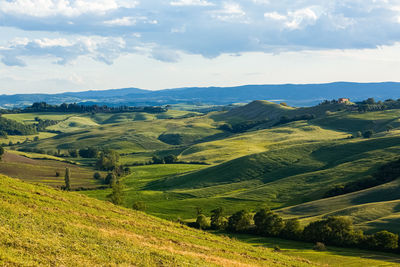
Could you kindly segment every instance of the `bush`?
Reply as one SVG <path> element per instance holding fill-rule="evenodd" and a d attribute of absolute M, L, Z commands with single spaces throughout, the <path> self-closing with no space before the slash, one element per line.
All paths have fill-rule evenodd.
<path fill-rule="evenodd" d="M 364 138 L 371 138 L 372 137 L 374 133 L 373 130 L 368 130 L 366 131 L 362 134 Z"/>
<path fill-rule="evenodd" d="M 140 201 L 137 201 L 133 203 L 132 208 L 132 209 L 140 211 L 145 211 L 146 209 L 146 205 L 145 203 Z"/>
<path fill-rule="evenodd" d="M 201 214 L 200 213 L 197 217 L 196 222 L 197 228 L 202 229 L 208 229 L 210 226 L 207 219 L 205 215 Z"/>
<path fill-rule="evenodd" d="M 324 243 L 320 242 L 316 242 L 316 243 L 313 248 L 314 250 L 319 251 L 325 251 L 326 249 L 326 247 Z"/>

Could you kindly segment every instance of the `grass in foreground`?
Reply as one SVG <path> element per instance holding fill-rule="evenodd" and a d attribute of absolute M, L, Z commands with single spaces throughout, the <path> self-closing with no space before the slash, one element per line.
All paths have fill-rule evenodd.
<path fill-rule="evenodd" d="M 38 185 L 33 185 L 3 176 L 0 176 L 0 251 L 0 265 L 35 266 L 39 265 L 46 266 L 126 266 L 130 265 L 141 266 L 301 266 L 315 266 L 310 261 L 273 252 L 271 250 L 236 241 L 226 237 L 220 237 L 160 219 L 141 213 L 115 206 L 109 203 L 91 199 L 76 193 L 64 192 Z"/>
<path fill-rule="evenodd" d="M 271 248 L 279 246 L 281 250 L 280 253 L 286 255 L 302 257 L 325 266 L 341 266 L 345 267 L 352 266 L 400 266 L 400 260 L 399 255 L 387 253 L 362 250 L 358 249 L 334 247 L 328 246 L 326 251 L 317 251 L 313 250 L 314 244 L 296 241 L 286 240 L 275 238 L 259 237 L 251 235 L 240 234 L 230 235 L 238 240 L 246 242 L 256 246 Z"/>

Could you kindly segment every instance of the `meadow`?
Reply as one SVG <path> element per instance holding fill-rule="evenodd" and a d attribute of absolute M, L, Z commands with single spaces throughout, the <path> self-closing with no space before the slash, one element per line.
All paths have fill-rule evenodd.
<path fill-rule="evenodd" d="M 349 105 L 329 104 L 306 108 L 294 108 L 265 101 L 256 101 L 249 104 L 225 111 L 204 114 L 186 111 L 174 110 L 159 114 L 153 114 L 138 112 L 110 114 L 105 113 L 85 114 L 49 114 L 45 113 L 25 114 L 8 114 L 8 118 L 27 123 L 33 123 L 36 117 L 59 120 L 58 124 L 47 128 L 54 133 L 42 132 L 38 140 L 7 147 L 8 154 L 0 164 L 0 173 L 27 181 L 43 183 L 55 187 L 63 185 L 63 174 L 57 178 L 54 172 L 71 167 L 73 190 L 81 187 L 94 190 L 80 191 L 87 196 L 107 201 L 112 188 L 98 188 L 102 182 L 93 179 L 95 159 L 68 156 L 68 151 L 90 147 L 112 149 L 121 154 L 119 164 L 130 168 L 130 174 L 121 178 L 123 197 L 123 206 L 129 209 L 137 202 L 143 203 L 147 214 L 170 220 L 194 221 L 199 207 L 207 217 L 216 207 L 223 207 L 227 216 L 242 209 L 254 212 L 262 207 L 269 207 L 285 218 L 298 218 L 302 225 L 333 215 L 350 217 L 356 227 L 370 233 L 385 229 L 400 234 L 399 184 L 398 180 L 343 195 L 327 198 L 326 193 L 336 186 L 365 179 L 376 173 L 380 166 L 398 159 L 400 148 L 400 110 L 389 110 L 360 113 Z M 366 252 L 334 249 L 319 254 L 310 250 L 310 244 L 294 243 L 294 249 L 288 247 L 283 254 L 301 256 L 321 264 L 332 264 L 336 261 L 344 266 L 357 266 L 357 255 L 373 265 L 395 264 L 391 255 L 369 259 Z M 179 162 L 175 164 L 149 164 L 154 156 L 176 155 Z M 233 133 L 222 126 L 227 124 L 235 125 L 255 120 L 254 127 Z M 249 236 L 242 239 L 254 245 L 278 243 L 286 246 L 286 241 L 254 240 Z M 21 149 L 38 150 L 66 154 L 61 157 L 17 151 Z M 4 143 L 17 138 L 33 140 L 33 136 L 9 136 Z M 373 136 L 367 139 L 358 134 L 369 130 L 373 131 Z M 305 115 L 307 119 L 290 121 L 290 118 L 301 118 Z M 288 122 L 282 122 L 282 116 L 289 117 Z M 308 249 L 301 249 L 303 245 Z"/>

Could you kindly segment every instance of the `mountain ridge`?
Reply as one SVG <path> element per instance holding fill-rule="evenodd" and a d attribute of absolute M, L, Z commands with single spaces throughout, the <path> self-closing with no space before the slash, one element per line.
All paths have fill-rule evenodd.
<path fill-rule="evenodd" d="M 395 82 L 362 83 L 352 82 L 332 82 L 334 83 L 296 84 L 270 84 L 248 85 L 225 87 L 187 87 L 158 90 L 153 91 L 149 90 L 131 87 L 127 88 L 103 90 L 92 90 L 80 92 L 66 92 L 58 94 L 30 94 L 0 95 L 0 107 L 25 106 L 32 104 L 34 102 L 47 102 L 51 104 L 60 104 L 64 102 L 70 103 L 74 102 L 78 103 L 82 103 L 114 105 L 130 105 L 134 106 L 145 105 L 162 105 L 186 103 L 197 104 L 220 105 L 226 105 L 234 103 L 244 103 L 262 99 L 277 102 L 286 102 L 290 105 L 301 106 L 308 106 L 316 104 L 326 99 L 334 99 L 342 97 L 349 98 L 354 101 L 360 101 L 369 97 L 373 97 L 379 100 L 384 100 L 390 98 L 400 98 L 400 83 Z"/>

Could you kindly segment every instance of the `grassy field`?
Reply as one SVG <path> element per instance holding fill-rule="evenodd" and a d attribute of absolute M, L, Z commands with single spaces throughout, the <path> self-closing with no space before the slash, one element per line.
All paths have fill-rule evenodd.
<path fill-rule="evenodd" d="M 101 185 L 101 183 L 93 178 L 95 170 L 68 163 L 61 159 L 51 156 L 45 155 L 10 151 L 4 154 L 0 163 L 0 173 L 12 177 L 22 179 L 26 181 L 46 184 L 55 187 L 60 187 L 65 185 L 64 178 L 66 167 L 70 168 L 71 174 L 71 185 L 72 189 L 81 188 L 95 188 Z M 58 171 L 59 176 L 55 175 Z"/>
<path fill-rule="evenodd" d="M 75 149 L 92 146 L 115 149 L 122 154 L 119 163 L 130 166 L 131 174 L 122 178 L 124 200 L 123 207 L 130 208 L 137 201 L 145 203 L 146 213 L 169 220 L 192 220 L 196 215 L 196 208 L 201 207 L 207 217 L 215 207 L 223 207 L 228 215 L 242 209 L 253 211 L 265 206 L 275 209 L 285 218 L 299 218 L 304 225 L 314 220 L 332 215 L 347 216 L 352 219 L 356 227 L 369 233 L 384 229 L 400 234 L 400 181 L 396 180 L 376 187 L 332 198 L 323 198 L 326 192 L 337 185 L 362 179 L 374 173 L 382 165 L 398 159 L 400 150 L 400 111 L 396 110 L 362 113 L 351 111 L 348 105 L 321 105 L 310 108 L 292 108 L 263 101 L 258 101 L 226 112 L 215 112 L 205 115 L 183 111 L 170 111 L 160 114 L 137 113 L 99 114 L 18 114 L 10 118 L 31 124 L 36 116 L 62 120 L 50 128 L 62 134 L 41 133 L 40 140 L 9 148 L 39 148 L 48 151 Z M 65 167 L 71 167 L 73 188 L 84 187 L 96 187 L 101 185 L 92 178 L 95 171 L 91 166 L 95 159 L 67 159 L 81 164 L 71 164 L 60 158 L 39 154 L 10 151 L 0 163 L 0 173 L 32 182 L 41 182 L 55 187 L 62 186 Z M 369 264 L 373 266 L 391 266 L 397 264 L 392 255 L 367 253 L 362 251 L 332 248 L 325 252 L 316 252 L 309 249 L 313 245 L 272 239 L 256 239 L 246 236 L 237 237 L 256 246 L 271 246 L 276 243 L 285 250 L 278 255 L 302 256 L 319 264 L 338 266 L 357 266 Z M 238 123 L 247 120 L 268 120 L 267 122 L 241 133 L 233 133 L 221 130 L 220 126 L 226 123 Z M 173 154 L 188 164 L 168 164 L 133 166 L 137 163 L 147 162 L 156 154 L 162 156 Z M 298 121 L 272 126 L 282 116 L 290 116 L 314 114 L 316 119 Z M 106 201 L 112 189 L 98 189 L 80 192 L 87 196 Z M 353 133 L 372 129 L 376 132 L 372 138 L 349 138 Z M 189 164 L 189 162 L 201 162 L 210 164 Z M 59 178 L 55 176 L 56 171 L 62 172 Z"/>
<path fill-rule="evenodd" d="M 317 251 L 313 250 L 314 244 L 275 238 L 270 238 L 241 234 L 234 234 L 229 236 L 240 241 L 246 242 L 255 246 L 266 247 L 272 249 L 278 245 L 280 249 L 279 253 L 285 255 L 305 258 L 311 261 L 322 265 L 323 266 L 336 266 L 340 267 L 357 266 L 400 266 L 400 259 L 398 255 L 394 254 L 378 252 L 347 248 L 341 248 L 328 246 L 326 251 Z"/>
<path fill-rule="evenodd" d="M 174 154 L 179 156 L 179 160 L 187 162 L 195 161 L 209 163 L 210 165 L 181 164 L 171 165 L 153 165 L 130 167 L 133 173 L 124 179 L 125 206 L 130 208 L 135 201 L 146 202 L 148 213 L 167 219 L 192 219 L 195 215 L 196 207 L 202 207 L 207 216 L 212 209 L 221 206 L 230 214 L 240 209 L 254 210 L 265 205 L 275 209 L 280 209 L 320 201 L 320 205 L 309 213 L 302 209 L 299 214 L 281 213 L 288 217 L 295 216 L 302 218 L 304 223 L 331 214 L 340 214 L 352 217 L 357 226 L 368 231 L 385 227 L 399 232 L 396 204 L 392 203 L 380 209 L 378 201 L 397 201 L 396 197 L 388 199 L 364 198 L 358 202 L 344 200 L 340 206 L 329 204 L 331 199 L 321 199 L 327 191 L 336 185 L 361 179 L 375 172 L 380 165 L 397 159 L 399 154 L 400 133 L 398 119 L 400 112 L 396 110 L 362 113 L 351 111 L 347 105 L 323 105 L 307 108 L 293 108 L 264 101 L 257 101 L 226 112 L 213 112 L 207 115 L 190 114 L 186 111 L 170 111 L 160 114 L 123 113 L 119 114 L 73 114 L 55 127 L 64 133 L 26 145 L 35 148 L 64 150 L 91 146 L 112 148 L 123 154 L 120 163 L 130 165 L 149 161 L 154 154 L 163 155 Z M 313 113 L 317 118 L 307 121 L 297 121 L 272 127 L 265 125 L 236 134 L 223 131 L 218 127 L 227 122 L 233 123 L 245 120 L 269 120 L 273 122 L 284 116 L 304 115 Z M 348 138 L 353 132 L 371 129 L 377 132 L 371 139 Z M 109 189 L 84 192 L 91 197 L 106 200 Z M 367 205 L 375 205 L 373 210 L 385 210 L 382 214 L 366 215 Z M 71 159 L 81 162 L 82 166 L 93 163 L 93 160 Z M 90 126 L 85 129 L 75 129 L 81 124 Z M 178 135 L 179 145 L 172 142 Z M 386 131 L 388 124 L 394 129 Z M 335 209 L 325 210 L 326 205 Z M 140 119 L 141 115 L 149 117 Z M 392 195 L 381 192 L 385 196 Z"/>
<path fill-rule="evenodd" d="M 311 261 L 274 252 L 270 249 L 254 246 L 225 237 L 220 237 L 156 218 L 142 213 L 118 207 L 112 204 L 88 198 L 76 193 L 64 192 L 37 185 L 33 185 L 3 176 L 0 176 L 0 241 L 0 264 L 4 266 L 52 266 L 56 265 L 71 266 L 243 266 L 315 266 Z"/>

